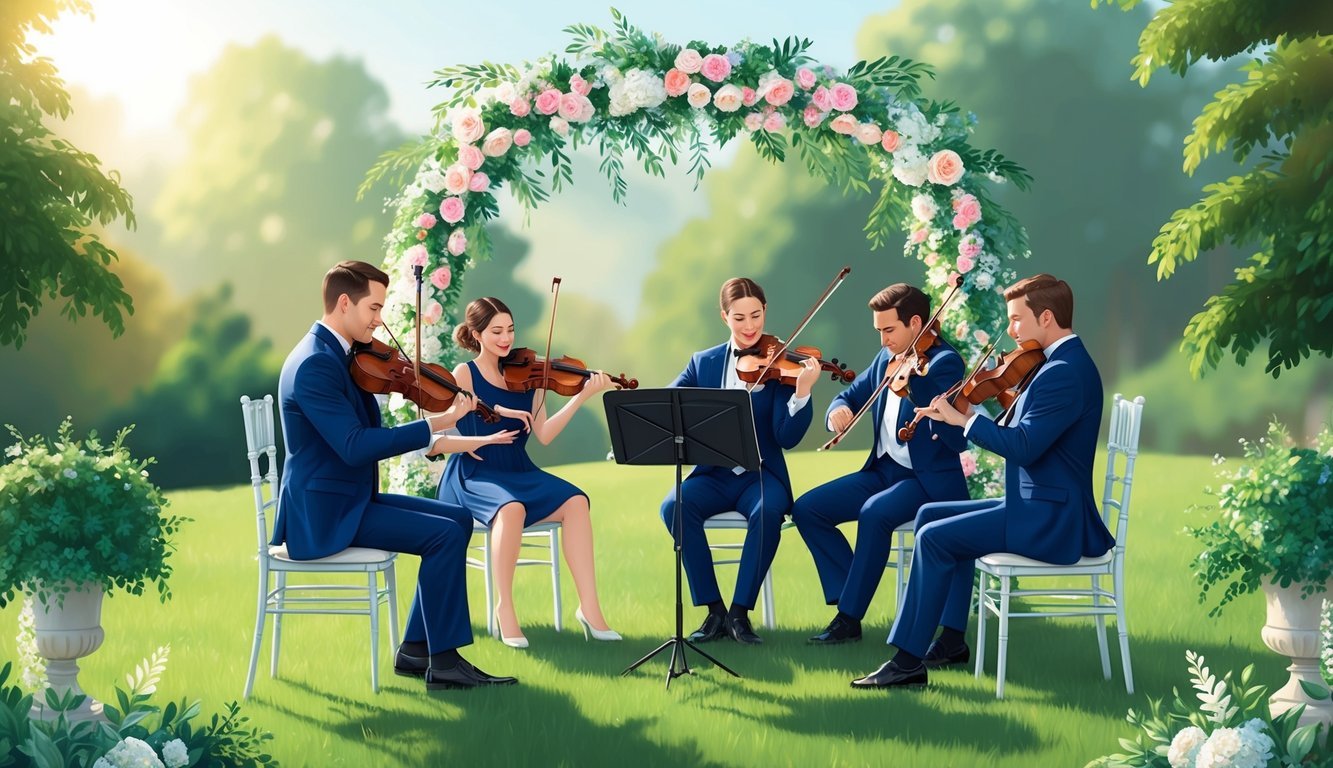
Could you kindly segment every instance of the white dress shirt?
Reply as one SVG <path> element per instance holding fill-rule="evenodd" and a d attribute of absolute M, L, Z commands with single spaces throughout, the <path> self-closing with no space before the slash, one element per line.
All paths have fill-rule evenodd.
<path fill-rule="evenodd" d="M 750 385 L 740 379 L 737 370 L 734 342 L 729 339 L 724 360 L 724 372 L 722 384 L 722 389 L 747 389 Z M 793 394 L 787 404 L 789 415 L 793 416 L 810 402 L 811 396 L 807 395 L 803 397 Z M 746 471 L 743 467 L 737 466 L 732 471 L 738 475 L 742 474 Z M 749 391 L 754 392 L 761 391 L 765 385 L 759 384 Z"/>

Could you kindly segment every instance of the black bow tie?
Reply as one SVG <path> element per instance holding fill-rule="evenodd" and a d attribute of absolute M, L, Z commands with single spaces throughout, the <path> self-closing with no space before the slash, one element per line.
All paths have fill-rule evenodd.
<path fill-rule="evenodd" d="M 752 347 L 747 349 L 733 349 L 732 353 L 736 358 L 759 355 L 760 353 L 757 348 Z"/>

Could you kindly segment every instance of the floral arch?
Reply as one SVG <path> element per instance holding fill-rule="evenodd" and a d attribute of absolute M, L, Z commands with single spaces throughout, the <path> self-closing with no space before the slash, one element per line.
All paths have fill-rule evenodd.
<path fill-rule="evenodd" d="M 1024 228 L 990 195 L 992 185 L 1008 182 L 1026 190 L 1032 177 L 995 151 L 975 148 L 968 142 L 976 120 L 951 103 L 923 99 L 919 81 L 934 74 L 928 65 L 897 56 L 859 62 L 842 74 L 808 59 L 808 39 L 717 46 L 695 40 L 681 46 L 635 28 L 614 8 L 611 32 L 581 23 L 565 29 L 572 39 L 562 56 L 553 54 L 521 67 L 487 63 L 439 69 L 430 85 L 451 89 L 448 99 L 436 106 L 434 134 L 384 156 L 371 171 L 365 186 L 385 176 L 415 174 L 391 204 L 396 211 L 383 266 L 392 275 L 410 274 L 413 265 L 424 266 L 422 358 L 451 365 L 460 357 L 451 337 L 460 307 L 462 278 L 470 264 L 491 254 L 485 223 L 499 215 L 496 193 L 505 186 L 525 209 L 531 210 L 573 181 L 570 151 L 584 144 L 595 147 L 617 203 L 625 197 L 624 164 L 632 158 L 651 174 L 665 176 L 664 161 L 685 162 L 698 184 L 709 166 L 708 149 L 745 135 L 765 159 L 778 163 L 795 154 L 809 171 L 845 193 L 879 194 L 864 230 L 875 248 L 896 231 L 907 232 L 903 254 L 927 264 L 926 290 L 939 300 L 955 272 L 964 276 L 962 294 L 941 317 L 945 334 L 967 353 L 982 346 L 1004 318 L 1000 287 L 1017 277 L 1009 261 L 1028 254 Z M 395 279 L 386 304 L 384 319 L 411 355 L 417 302 L 413 280 Z M 387 468 L 389 485 L 396 490 L 429 494 L 435 491 L 425 461 L 395 461 Z M 415 408 L 394 394 L 390 402 L 391 420 L 415 419 Z"/>

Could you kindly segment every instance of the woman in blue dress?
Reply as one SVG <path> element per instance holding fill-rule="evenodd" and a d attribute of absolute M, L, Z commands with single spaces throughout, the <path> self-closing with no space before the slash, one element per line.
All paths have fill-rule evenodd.
<path fill-rule="evenodd" d="M 574 616 L 585 628 L 585 635 L 600 640 L 621 640 L 620 635 L 609 628 L 601 611 L 596 585 L 589 501 L 583 490 L 537 467 L 525 451 L 529 434 L 545 445 L 550 443 L 568 424 L 576 410 L 595 395 L 613 386 L 605 372 L 593 373 L 580 392 L 553 416 L 546 415 L 545 398 L 537 399 L 535 391 L 513 392 L 507 390 L 499 362 L 514 347 L 515 333 L 511 310 L 496 297 L 472 300 L 454 334 L 458 346 L 476 353 L 475 358 L 454 368 L 456 383 L 493 407 L 503 417 L 498 424 L 486 424 L 473 412 L 458 421 L 457 428 L 463 436 L 478 436 L 515 429 L 522 430 L 512 443 L 487 445 L 472 452 L 451 454 L 444 470 L 438 494 L 439 499 L 461 505 L 492 530 L 492 554 L 497 600 L 495 610 L 502 642 L 511 647 L 526 648 L 529 643 L 520 628 L 512 598 L 513 579 L 519 555 L 523 528 L 538 522 L 561 522 L 564 554 L 581 602 Z"/>
<path fill-rule="evenodd" d="M 750 393 L 762 469 L 747 472 L 738 467 L 698 466 L 681 486 L 682 555 L 694 605 L 707 605 L 710 612 L 700 628 L 689 637 L 694 643 L 729 637 L 746 644 L 760 644 L 748 617 L 777 550 L 783 520 L 794 500 L 782 450 L 797 446 L 813 420 L 809 394 L 820 373 L 817 361 L 807 359 L 794 387 L 774 381 L 755 386 Z M 720 293 L 721 318 L 731 332 L 728 342 L 694 354 L 686 368 L 669 386 L 746 389 L 736 371 L 736 352 L 754 348 L 765 331 L 766 300 L 762 288 L 750 278 L 734 278 L 724 283 Z M 731 609 L 722 601 L 703 525 L 708 518 L 733 510 L 743 513 L 749 522 L 742 550 Z M 669 531 L 673 530 L 676 500 L 674 487 L 661 505 L 661 516 Z"/>

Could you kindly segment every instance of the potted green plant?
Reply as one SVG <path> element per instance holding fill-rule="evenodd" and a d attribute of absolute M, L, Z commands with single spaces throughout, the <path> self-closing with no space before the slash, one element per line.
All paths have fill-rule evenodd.
<path fill-rule="evenodd" d="M 33 596 L 38 651 L 46 658 L 50 686 L 58 692 L 79 692 L 77 659 L 89 655 L 101 645 L 100 609 L 103 593 L 115 589 L 141 595 L 151 582 L 164 602 L 169 596 L 171 538 L 187 519 L 162 514 L 168 502 L 146 472 L 153 459 L 136 460 L 123 443 L 131 428 L 122 429 L 111 442 L 104 442 L 93 432 L 81 439 L 75 437 L 70 419 L 63 420 L 54 440 L 37 436 L 28 439 L 12 426 L 7 427 L 16 441 L 6 449 L 0 472 L 0 608 L 22 593 Z M 67 716 L 96 717 L 100 705 L 88 698 L 82 711 Z"/>
<path fill-rule="evenodd" d="M 1302 681 L 1319 687 L 1324 682 L 1319 668 L 1322 641 L 1320 622 L 1333 577 L 1333 434 L 1326 425 L 1310 447 L 1295 446 L 1283 425 L 1271 423 L 1266 437 L 1255 442 L 1240 440 L 1245 455 L 1234 468 L 1220 471 L 1225 484 L 1209 491 L 1216 497 L 1215 518 L 1206 525 L 1189 529 L 1205 548 L 1193 561 L 1194 575 L 1201 585 L 1200 602 L 1205 600 L 1209 591 L 1223 585 L 1222 597 L 1209 614 L 1216 615 L 1235 597 L 1262 589 L 1267 599 L 1267 621 L 1261 634 L 1269 648 L 1282 655 L 1292 657 L 1291 678 L 1269 701 L 1276 714 L 1299 703 L 1307 705 L 1302 722 L 1323 721 L 1333 723 L 1333 702 L 1311 700 L 1301 686 Z"/>

